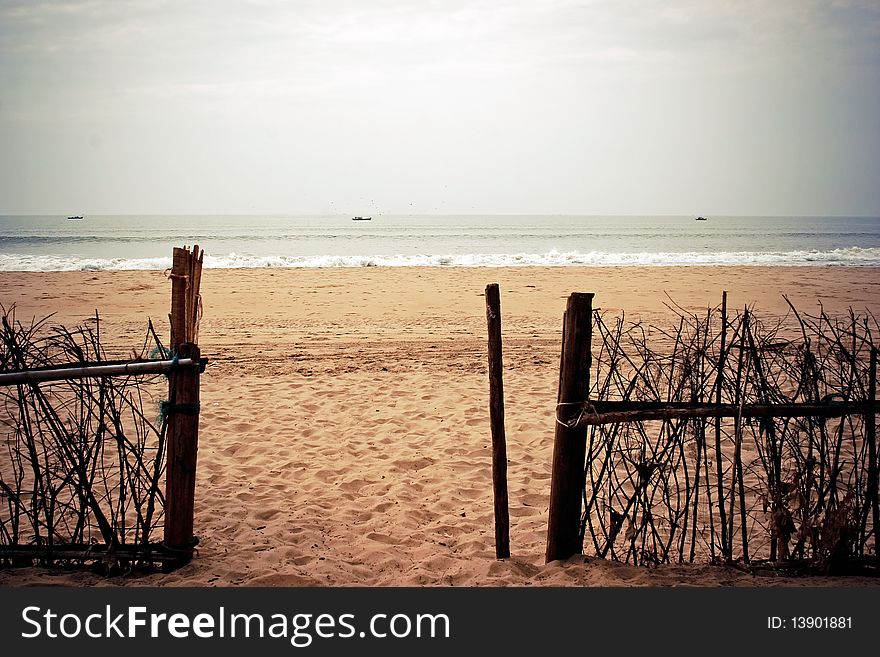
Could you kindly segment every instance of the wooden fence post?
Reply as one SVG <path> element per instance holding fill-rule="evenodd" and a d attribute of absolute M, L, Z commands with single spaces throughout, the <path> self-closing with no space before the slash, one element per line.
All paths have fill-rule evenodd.
<path fill-rule="evenodd" d="M 179 558 L 171 567 L 185 563 L 191 558 L 195 542 L 193 534 L 194 520 L 194 505 L 199 423 L 199 393 L 201 364 L 173 368 L 169 374 L 169 398 L 166 412 L 168 419 L 166 439 L 166 482 L 164 536 L 164 546 L 178 552 Z M 196 244 L 192 252 L 187 248 L 174 248 L 171 276 L 172 288 L 171 314 L 171 351 L 179 359 L 190 358 L 198 364 L 200 360 L 200 350 L 196 343 L 198 330 L 200 297 L 199 292 L 203 255 Z"/>
<path fill-rule="evenodd" d="M 568 557 L 582 551 L 582 541 L 580 535 L 581 502 L 585 479 L 584 475 L 587 428 L 570 428 L 557 421 L 555 431 L 546 555 L 547 562 Z M 587 401 L 590 386 L 592 320 L 592 307 L 593 293 L 572 293 L 568 300 L 564 321 L 558 396 L 558 404 L 577 404 Z M 555 417 L 559 418 L 560 406 L 557 406 Z"/>
<path fill-rule="evenodd" d="M 504 419 L 503 372 L 500 297 L 498 284 L 489 284 L 485 292 L 488 336 L 489 383 L 490 391 L 490 417 L 492 441 L 492 464 L 494 503 L 496 559 L 510 558 L 509 540 L 509 518 L 507 476 L 507 458 Z"/>
<path fill-rule="evenodd" d="M 200 365 L 174 368 L 169 375 L 169 400 L 166 411 L 168 415 L 167 438 L 166 492 L 165 497 L 164 544 L 168 548 L 180 551 L 180 564 L 191 559 L 193 546 L 194 500 L 198 443 Z M 179 349 L 179 357 L 198 361 L 200 354 L 198 346 L 191 343 L 183 343 Z"/>

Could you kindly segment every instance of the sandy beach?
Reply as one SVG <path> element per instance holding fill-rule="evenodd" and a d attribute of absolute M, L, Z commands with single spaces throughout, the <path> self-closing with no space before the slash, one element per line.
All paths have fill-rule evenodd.
<path fill-rule="evenodd" d="M 786 314 L 785 294 L 803 312 L 854 310 L 880 312 L 880 270 L 871 268 L 789 267 L 517 268 L 366 268 L 350 269 L 279 269 L 205 270 L 202 281 L 204 310 L 199 343 L 210 363 L 203 379 L 195 524 L 200 543 L 196 559 L 177 572 L 106 580 L 91 574 L 29 569 L 0 571 L 0 585 L 113 584 L 177 586 L 570 585 L 639 586 L 694 585 L 874 585 L 876 580 L 754 576 L 735 569 L 702 565 L 641 568 L 579 557 L 544 565 L 544 554 L 562 314 L 570 291 L 596 292 L 595 306 L 634 318 L 662 320 L 671 301 L 693 310 L 718 305 L 725 289 L 732 309 L 748 304 L 764 317 Z M 0 273 L 0 301 L 24 322 L 56 312 L 55 320 L 71 327 L 100 313 L 105 344 L 123 355 L 141 344 L 149 316 L 166 337 L 170 282 L 159 271 Z M 488 282 L 500 283 L 503 320 L 512 558 L 501 562 L 494 559 L 484 288 Z"/>

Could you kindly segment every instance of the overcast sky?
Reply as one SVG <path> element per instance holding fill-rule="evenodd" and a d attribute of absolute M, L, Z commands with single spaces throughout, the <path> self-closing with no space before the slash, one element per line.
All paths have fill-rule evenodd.
<path fill-rule="evenodd" d="M 0 213 L 103 214 L 132 213 L 471 213 L 880 215 L 880 4 L 875 0 L 515 0 L 289 0 L 218 1 L 144 0 L 0 1 Z"/>

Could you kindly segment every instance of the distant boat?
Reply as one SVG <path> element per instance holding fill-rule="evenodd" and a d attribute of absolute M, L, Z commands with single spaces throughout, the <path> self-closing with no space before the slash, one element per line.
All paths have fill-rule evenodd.
<path fill-rule="evenodd" d="M 83 216 L 68 216 L 67 219 L 72 221 L 77 220 L 83 220 Z"/>
<path fill-rule="evenodd" d="M 372 217 L 367 217 L 357 216 L 352 218 L 353 221 L 370 221 Z"/>
<path fill-rule="evenodd" d="M 697 221 L 707 221 L 707 218 L 706 218 L 702 216 L 698 216 L 698 217 L 694 219 Z"/>

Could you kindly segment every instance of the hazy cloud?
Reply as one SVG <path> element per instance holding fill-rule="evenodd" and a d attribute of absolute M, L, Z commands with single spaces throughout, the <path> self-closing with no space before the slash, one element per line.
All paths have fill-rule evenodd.
<path fill-rule="evenodd" d="M 880 5 L 872 1 L 764 0 L 618 0 L 474 1 L 330 0 L 222 2 L 120 1 L 0 2 L 0 212 L 269 212 L 306 213 L 357 207 L 367 197 L 385 212 L 485 212 L 660 213 L 880 213 L 880 126 Z"/>

